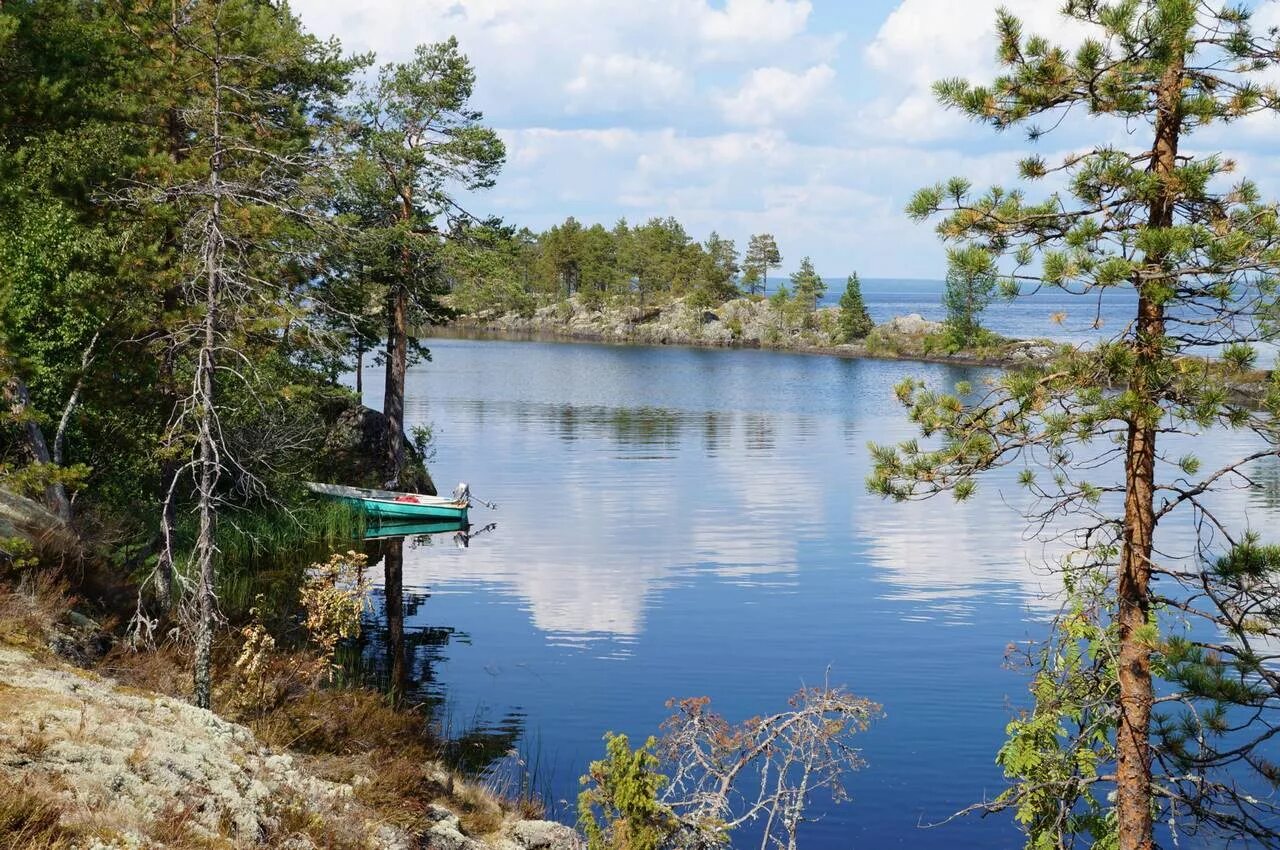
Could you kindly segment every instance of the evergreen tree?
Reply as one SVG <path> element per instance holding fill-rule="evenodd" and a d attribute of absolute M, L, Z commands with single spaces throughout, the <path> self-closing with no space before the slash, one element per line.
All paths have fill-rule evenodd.
<path fill-rule="evenodd" d="M 541 258 L 546 267 L 547 275 L 555 284 L 555 290 L 564 297 L 572 297 L 579 289 L 582 272 L 584 247 L 582 238 L 583 230 L 582 226 L 574 217 L 569 216 L 562 225 L 553 226 L 541 237 Z"/>
<path fill-rule="evenodd" d="M 817 273 L 809 257 L 804 257 L 798 270 L 790 276 L 791 285 L 795 298 L 809 310 L 813 311 L 827 289 L 825 282 Z"/>
<path fill-rule="evenodd" d="M 388 484 L 398 487 L 404 458 L 403 423 L 405 373 L 412 353 L 422 351 L 409 334 L 411 324 L 426 324 L 445 315 L 437 298 L 446 290 L 441 265 L 441 246 L 451 228 L 446 220 L 460 215 L 455 193 L 491 187 L 506 155 L 497 133 L 482 125 L 483 115 L 469 105 L 476 79 L 472 66 L 454 39 L 418 47 L 408 62 L 383 66 L 374 81 L 361 87 L 348 117 L 355 132 L 344 207 L 360 233 L 357 249 L 367 282 L 385 293 L 387 346 L 384 409 L 388 427 L 388 467 L 398 472 Z"/>
<path fill-rule="evenodd" d="M 945 324 L 951 343 L 959 349 L 974 344 L 982 330 L 979 318 L 996 296 L 1000 284 L 993 257 L 982 246 L 972 245 L 966 247 L 949 249 L 947 253 L 948 269 L 943 300 L 947 313 Z"/>
<path fill-rule="evenodd" d="M 740 269 L 734 240 L 721 238 L 717 232 L 712 231 L 699 254 L 701 266 L 699 272 L 698 299 L 709 306 L 722 303 L 738 295 L 736 280 Z"/>
<path fill-rule="evenodd" d="M 839 301 L 840 312 L 838 318 L 841 341 L 846 343 L 865 338 L 870 332 L 874 325 L 864 302 L 857 273 L 849 274 L 844 292 Z"/>
<path fill-rule="evenodd" d="M 1002 76 L 986 87 L 948 79 L 935 87 L 942 102 L 999 129 L 1027 123 L 1032 140 L 1063 123 L 1068 114 L 1120 118 L 1142 142 L 1132 151 L 1103 143 L 1051 165 L 1035 154 L 1021 163 L 1022 178 L 1033 181 L 1055 173 L 1066 194 L 1046 192 L 1039 201 L 999 187 L 977 194 L 963 178 L 920 191 L 907 209 L 918 220 L 941 214 L 940 236 L 1010 262 L 1013 280 L 1029 280 L 1095 299 L 1105 290 L 1131 285 L 1136 295 L 1135 315 L 1117 336 L 1092 348 L 1064 348 L 1049 362 L 1010 371 L 981 393 L 963 385 L 951 396 L 909 379 L 898 392 L 931 442 L 874 448 L 873 490 L 898 500 L 950 490 L 961 499 L 974 491 L 975 475 L 1016 462 L 1022 484 L 1040 499 L 1031 519 L 1064 539 L 1062 526 L 1084 519 L 1073 538 L 1081 546 L 1061 563 L 1067 601 L 1053 635 L 1037 653 L 1033 710 L 1013 721 L 999 759 L 1013 785 L 994 805 L 1013 809 L 1031 847 L 1100 846 L 1139 850 L 1154 848 L 1154 819 L 1183 833 L 1198 828 L 1278 847 L 1276 795 L 1249 789 L 1274 787 L 1279 776 L 1272 737 L 1280 726 L 1280 684 L 1273 667 L 1280 624 L 1272 593 L 1280 580 L 1280 550 L 1222 523 L 1205 498 L 1215 487 L 1248 482 L 1251 465 L 1280 454 L 1280 381 L 1274 379 L 1254 405 L 1232 394 L 1231 383 L 1253 359 L 1252 343 L 1269 337 L 1280 275 L 1280 211 L 1246 179 L 1229 178 L 1234 164 L 1189 142 L 1197 129 L 1277 109 L 1280 96 L 1264 79 L 1280 62 L 1276 33 L 1253 31 L 1248 9 L 1183 0 L 1069 0 L 1063 12 L 1090 34 L 1073 52 L 1025 33 L 1007 11 L 997 17 Z M 1195 456 L 1172 457 L 1177 432 L 1200 438 L 1212 428 L 1246 429 L 1257 436 L 1257 449 L 1206 475 Z M 1155 547 L 1157 527 L 1173 519 L 1202 533 L 1190 558 L 1178 558 Z M 1224 346 L 1221 365 L 1184 355 L 1203 345 Z"/>
<path fill-rule="evenodd" d="M 782 259 L 773 234 L 754 234 L 750 239 L 743 263 L 743 268 L 746 274 L 743 281 L 749 281 L 751 288 L 747 290 L 753 294 L 767 292 L 767 278 L 770 269 L 781 265 Z"/>

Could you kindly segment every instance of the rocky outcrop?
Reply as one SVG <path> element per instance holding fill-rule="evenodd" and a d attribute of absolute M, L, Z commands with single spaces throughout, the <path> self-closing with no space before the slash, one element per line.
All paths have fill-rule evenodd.
<path fill-rule="evenodd" d="M 428 815 L 435 823 L 426 831 L 424 845 L 431 850 L 585 850 L 585 843 L 581 835 L 569 827 L 556 822 L 519 820 L 508 825 L 496 835 L 473 837 L 465 834 L 459 817 L 447 808 L 436 804 L 427 806 Z"/>
<path fill-rule="evenodd" d="M 756 298 L 739 298 L 711 309 L 680 299 L 658 307 L 620 306 L 599 309 L 575 299 L 543 307 L 530 315 L 513 314 L 463 316 L 458 325 L 514 334 L 551 335 L 584 340 L 662 344 L 721 346 L 761 346 L 786 348 L 835 344 L 837 308 L 826 308 L 812 312 L 801 309 L 794 303 L 786 305 Z"/>
<path fill-rule="evenodd" d="M 192 841 L 222 839 L 237 847 L 253 847 L 280 833 L 286 823 L 310 822 L 344 830 L 344 834 L 371 848 L 409 848 L 408 836 L 374 818 L 354 800 L 352 786 L 327 782 L 306 774 L 289 755 L 265 749 L 248 730 L 181 701 L 124 689 L 87 672 L 43 665 L 21 650 L 0 646 L 0 773 L 28 788 L 42 789 L 64 809 L 66 820 L 86 819 L 120 846 L 141 846 L 158 829 L 173 829 L 176 819 Z M 325 845 L 319 834 L 299 837 L 298 850 Z"/>
<path fill-rule="evenodd" d="M 79 540 L 71 527 L 40 503 L 7 490 L 0 488 L 0 557 L 23 556 L 29 554 L 39 554 L 47 558 L 77 557 L 81 554 Z"/>
<path fill-rule="evenodd" d="M 895 336 L 908 337 L 916 336 L 921 337 L 942 332 L 944 325 L 939 322 L 928 320 L 916 312 L 902 316 L 898 316 L 879 326 L 878 330 L 882 333 Z"/>
<path fill-rule="evenodd" d="M 349 783 L 327 781 L 312 774 L 301 760 L 263 745 L 248 729 L 176 699 L 120 686 L 92 673 L 40 659 L 22 649 L 0 642 L 0 794 L 17 787 L 40 797 L 61 812 L 62 825 L 72 834 L 91 836 L 99 848 L 161 847 L 170 845 L 321 850 L 331 847 L 401 850 L 424 847 L 436 850 L 584 850 L 584 841 L 573 829 L 555 822 L 508 819 L 487 835 L 470 835 L 456 813 L 437 802 L 425 805 L 430 826 L 415 835 L 386 821 L 361 803 L 359 788 L 369 780 L 356 775 Z M 0 832 L 0 846 L 7 846 L 7 833 Z"/>
<path fill-rule="evenodd" d="M 513 338 L 549 338 L 602 342 L 715 347 L 753 347 L 854 357 L 898 358 L 962 364 L 1011 365 L 1039 355 L 1044 343 L 997 339 L 990 350 L 951 352 L 940 341 L 942 325 L 915 314 L 897 317 L 875 327 L 865 340 L 845 341 L 841 335 L 838 307 L 809 310 L 794 300 L 782 301 L 752 297 L 735 299 L 710 309 L 682 300 L 644 309 L 626 305 L 597 308 L 575 298 L 542 307 L 531 314 L 475 314 L 461 317 L 453 324 L 457 330 Z"/>
<path fill-rule="evenodd" d="M 322 445 L 319 472 L 327 482 L 360 487 L 383 487 L 393 478 L 386 454 L 388 427 L 386 418 L 381 412 L 362 405 L 353 405 L 337 414 Z M 437 490 L 417 450 L 406 436 L 405 441 L 405 460 L 396 489 L 435 495 Z"/>

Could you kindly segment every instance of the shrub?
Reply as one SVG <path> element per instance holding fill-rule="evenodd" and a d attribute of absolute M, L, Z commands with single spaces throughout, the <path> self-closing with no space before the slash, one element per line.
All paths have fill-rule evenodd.
<path fill-rule="evenodd" d="M 678 828 L 678 822 L 670 809 L 658 801 L 658 794 L 669 779 L 657 771 L 659 761 L 654 752 L 656 739 L 651 737 L 640 747 L 632 751 L 627 735 L 605 735 L 606 759 L 592 762 L 582 782 L 587 788 L 580 793 L 578 803 L 579 826 L 588 839 L 588 850 L 607 850 L 612 847 L 630 850 L 655 850 Z"/>

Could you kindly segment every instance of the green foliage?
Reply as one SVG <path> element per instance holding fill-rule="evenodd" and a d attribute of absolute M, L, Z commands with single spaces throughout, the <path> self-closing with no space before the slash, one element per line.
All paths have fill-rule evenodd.
<path fill-rule="evenodd" d="M 337 209 L 350 239 L 336 247 L 336 271 L 328 287 L 337 289 L 333 298 L 320 297 L 340 319 L 351 314 L 350 305 L 357 304 L 356 316 L 380 309 L 383 330 L 394 317 L 385 306 L 391 293 L 403 293 L 408 309 L 407 326 L 421 327 L 443 320 L 451 314 L 439 300 L 449 289 L 445 263 L 480 290 L 497 286 L 500 298 L 522 306 L 507 285 L 506 267 L 519 252 L 503 242 L 515 237 L 495 226 L 467 220 L 463 226 L 476 243 L 501 246 L 508 256 L 494 258 L 445 247 L 453 228 L 441 219 L 456 215 L 458 192 L 491 188 L 505 159 L 505 147 L 495 131 L 483 125 L 483 115 L 470 105 L 475 83 L 475 71 L 452 37 L 439 43 L 418 46 L 409 61 L 382 65 L 373 81 L 358 86 L 353 102 L 347 107 L 337 141 L 346 157 L 336 181 Z M 365 322 L 353 325 L 354 341 L 367 347 L 378 325 Z M 425 351 L 412 336 L 405 341 L 412 357 L 425 356 Z"/>
<path fill-rule="evenodd" d="M 840 341 L 846 343 L 866 338 L 874 326 L 862 296 L 859 279 L 856 272 L 849 275 L 844 292 L 839 301 L 840 312 L 838 322 Z"/>
<path fill-rule="evenodd" d="M 1013 783 L 997 800 L 995 805 L 1011 807 L 1026 832 L 1028 850 L 1056 850 L 1077 836 L 1087 837 L 1090 848 L 1116 848 L 1115 820 L 1100 786 L 1100 767 L 1114 757 L 1115 714 L 1105 704 L 1118 696 L 1113 664 L 1115 637 L 1097 624 L 1096 607 L 1105 593 L 1105 577 L 1090 567 L 1071 582 L 1069 608 L 1060 621 L 1056 639 L 1041 646 L 1038 657 L 1029 659 L 1036 671 L 1031 686 L 1034 708 L 1021 714 L 1006 726 L 1007 740 L 995 759 Z"/>
<path fill-rule="evenodd" d="M 773 234 L 764 233 L 751 236 L 743 262 L 744 283 L 748 284 L 746 291 L 753 294 L 764 293 L 767 288 L 767 280 L 769 269 L 781 265 L 782 257 Z"/>
<path fill-rule="evenodd" d="M 1013 723 L 1001 760 L 1013 784 L 994 807 L 1014 809 L 1033 848 L 1149 846 L 1148 812 L 1178 831 L 1202 828 L 1261 846 L 1277 846 L 1277 802 L 1241 790 L 1250 782 L 1275 783 L 1280 772 L 1267 753 L 1280 716 L 1280 690 L 1259 688 L 1259 636 L 1280 640 L 1280 619 L 1274 618 L 1275 552 L 1228 527 L 1206 505 L 1209 491 L 1251 479 L 1246 467 L 1270 456 L 1280 436 L 1280 393 L 1273 379 L 1257 404 L 1242 403 L 1234 387 L 1255 362 L 1253 340 L 1272 332 L 1280 281 L 1280 212 L 1222 156 L 1202 152 L 1192 137 L 1202 127 L 1280 109 L 1280 93 L 1268 80 L 1280 63 L 1280 31 L 1252 27 L 1249 7 L 1176 0 L 1067 0 L 1061 11 L 1087 35 L 1073 51 L 1031 34 L 1006 10 L 996 18 L 1000 76 L 985 86 L 950 78 L 934 86 L 942 103 L 999 130 L 1021 125 L 1032 142 L 1081 113 L 1122 121 L 1131 131 L 1124 149 L 1102 141 L 1052 162 L 1034 153 L 1023 160 L 1017 174 L 1028 186 L 978 188 L 962 177 L 919 190 L 905 210 L 915 220 L 936 219 L 938 236 L 949 245 L 948 325 L 967 342 L 979 326 L 977 317 L 996 292 L 1017 296 L 1016 282 L 1055 287 L 1093 302 L 1110 288 L 1133 287 L 1140 307 L 1112 338 L 1090 348 L 1061 347 L 1046 361 L 1004 373 L 974 398 L 904 381 L 897 393 L 922 437 L 872 449 L 871 490 L 898 501 L 967 490 L 977 475 L 1015 463 L 1029 497 L 1028 522 L 1083 547 L 1060 571 L 1071 604 L 1034 660 L 1034 709 Z M 1171 432 L 1202 440 L 1212 429 L 1246 430 L 1261 437 L 1261 449 L 1208 474 L 1193 455 L 1176 460 L 1166 454 Z M 1181 520 L 1199 533 L 1193 558 L 1181 560 L 1151 546 L 1161 523 Z M 1115 770 L 1121 748 L 1128 748 L 1128 765 L 1152 763 L 1151 772 Z M 1202 344 L 1218 347 L 1221 363 L 1194 357 Z M 1101 793 L 1098 781 L 1117 775 L 1113 799 Z M 1051 177 L 1059 189 L 1036 191 L 1038 182 Z M 1114 659 L 1122 650 L 1127 657 L 1122 678 Z M 1122 714 L 1135 731 L 1120 736 Z M 1149 722 L 1139 708 L 1158 703 Z M 1193 638 L 1185 623 L 1204 624 Z"/>
<path fill-rule="evenodd" d="M 705 244 L 693 241 L 675 218 L 655 218 L 634 227 L 621 220 L 610 230 L 597 223 L 587 227 L 571 217 L 540 234 L 487 225 L 484 239 L 471 238 L 458 245 L 448 245 L 443 255 L 443 275 L 452 288 L 451 305 L 461 312 L 474 314 L 490 311 L 530 315 L 540 301 L 560 301 L 571 297 L 587 308 L 600 309 L 610 303 L 638 301 L 643 304 L 684 297 L 695 307 L 712 308 L 739 295 L 737 280 L 739 269 L 735 244 L 712 231 Z M 474 237 L 482 231 L 473 227 L 468 233 Z"/>
<path fill-rule="evenodd" d="M 999 284 L 994 260 L 989 252 L 978 246 L 948 249 L 948 269 L 943 300 L 947 313 L 945 324 L 949 344 L 956 349 L 967 349 L 975 345 L 982 330 L 980 322 L 981 315 L 996 296 Z"/>
<path fill-rule="evenodd" d="M 581 782 L 585 786 L 578 799 L 578 825 L 588 839 L 588 850 L 657 850 L 679 825 L 673 812 L 658 801 L 658 794 L 669 779 L 658 771 L 659 759 L 654 752 L 657 741 L 652 736 L 640 747 L 632 751 L 627 735 L 605 735 L 606 758 L 591 763 Z"/>
<path fill-rule="evenodd" d="M 796 300 L 804 305 L 810 311 L 814 310 L 818 302 L 826 292 L 826 283 L 817 273 L 809 257 L 804 257 L 798 270 L 790 276 L 791 285 Z"/>

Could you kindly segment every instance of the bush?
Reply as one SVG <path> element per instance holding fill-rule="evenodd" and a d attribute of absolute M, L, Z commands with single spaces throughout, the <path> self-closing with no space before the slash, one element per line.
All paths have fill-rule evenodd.
<path fill-rule="evenodd" d="M 605 735 L 607 758 L 590 763 L 588 774 L 582 777 L 582 783 L 588 786 L 578 797 L 579 826 L 588 839 L 588 850 L 608 850 L 615 847 L 630 850 L 656 850 L 679 826 L 672 810 L 658 801 L 658 794 L 669 778 L 657 771 L 659 761 L 654 752 L 657 740 L 651 736 L 639 749 L 631 750 L 627 735 Z"/>

